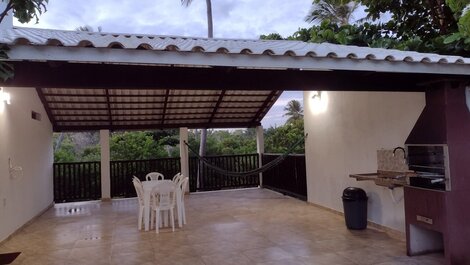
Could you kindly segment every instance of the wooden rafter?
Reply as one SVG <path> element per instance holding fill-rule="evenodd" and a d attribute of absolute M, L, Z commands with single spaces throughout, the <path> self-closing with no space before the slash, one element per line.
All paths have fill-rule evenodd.
<path fill-rule="evenodd" d="M 75 126 L 62 126 L 54 125 L 53 127 L 54 131 L 58 132 L 65 131 L 88 131 L 105 129 L 114 130 L 135 130 L 156 129 L 177 128 L 181 127 L 181 124 L 163 124 L 163 125 L 159 123 L 140 125 L 115 125 L 111 126 L 107 125 L 97 125 Z M 245 128 L 255 127 L 261 124 L 259 123 L 231 122 L 226 122 L 222 123 L 214 123 L 210 124 L 206 123 L 185 123 L 184 126 L 188 128 L 240 128 L 247 127 Z"/>
<path fill-rule="evenodd" d="M 98 114 L 94 113 L 86 114 L 66 114 L 62 113 L 60 114 L 54 114 L 55 117 L 75 117 L 86 116 L 90 117 L 97 116 L 106 116 L 106 114 Z M 212 112 L 183 112 L 181 113 L 166 113 L 165 116 L 190 115 L 210 115 L 214 113 Z M 136 113 L 126 113 L 124 114 L 119 114 L 119 116 L 148 116 L 163 115 L 160 113 L 144 113 L 140 114 Z M 252 115 L 256 114 L 253 112 L 231 111 L 227 112 L 223 112 L 223 114 L 236 115 L 236 114 L 241 115 Z"/>
<path fill-rule="evenodd" d="M 50 109 L 46 99 L 43 93 L 41 88 L 36 88 L 36 93 L 37 91 L 38 96 L 44 107 L 49 120 L 53 125 L 55 121 L 53 114 L 52 116 L 52 114 L 51 109 Z"/>
<path fill-rule="evenodd" d="M 278 92 L 279 91 L 272 91 L 268 97 L 266 99 L 262 105 L 259 109 L 255 116 L 253 117 L 252 122 L 256 122 L 259 118 L 263 112 L 265 108 L 266 108 L 273 98 Z"/>
<path fill-rule="evenodd" d="M 113 121 L 112 116 L 110 100 L 109 95 L 109 90 L 107 89 L 105 89 L 106 99 L 107 103 L 108 115 L 109 124 L 112 126 L 113 125 Z"/>
<path fill-rule="evenodd" d="M 168 90 L 167 88 L 165 95 L 163 110 L 162 111 L 161 124 L 164 124 L 165 120 L 165 116 L 167 109 L 168 100 L 170 92 L 169 88 Z"/>
<path fill-rule="evenodd" d="M 106 97 L 106 94 L 80 94 L 60 93 L 43 93 L 44 96 L 70 97 Z M 143 98 L 154 97 L 166 97 L 166 94 L 151 94 L 147 95 L 133 94 L 113 94 L 111 95 L 107 95 L 111 98 L 120 98 L 125 97 L 130 98 L 139 97 Z M 172 94 L 171 96 L 176 98 L 181 97 L 191 97 L 195 98 L 213 96 L 217 96 L 217 94 Z M 264 97 L 268 95 L 268 93 L 251 93 L 249 94 L 231 94 L 228 96 L 245 97 Z"/>
<path fill-rule="evenodd" d="M 214 107 L 213 111 L 210 118 L 209 119 L 208 123 L 211 123 L 215 115 L 219 109 L 219 107 L 221 103 L 223 100 L 224 96 L 226 92 L 226 90 L 222 90 L 220 94 L 217 102 L 215 106 Z"/>

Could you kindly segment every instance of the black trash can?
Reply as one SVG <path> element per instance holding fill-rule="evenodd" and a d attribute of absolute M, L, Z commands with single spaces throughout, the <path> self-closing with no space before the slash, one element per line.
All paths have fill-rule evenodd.
<path fill-rule="evenodd" d="M 343 192 L 342 198 L 344 210 L 345 221 L 348 229 L 359 230 L 365 229 L 367 226 L 367 202 L 368 198 L 364 190 L 356 187 L 347 187 Z"/>

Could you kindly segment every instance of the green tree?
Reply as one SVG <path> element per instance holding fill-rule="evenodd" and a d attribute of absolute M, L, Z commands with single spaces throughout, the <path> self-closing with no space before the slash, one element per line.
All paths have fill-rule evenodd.
<path fill-rule="evenodd" d="M 27 23 L 35 18 L 37 23 L 39 20 L 39 15 L 47 11 L 46 6 L 49 0 L 7 0 L 9 1 L 2 0 L 2 2 L 6 2 L 5 8 L 0 14 L 0 24 L 10 11 L 12 11 L 14 17 L 16 17 L 20 23 Z M 14 69 L 12 65 L 3 60 L 8 59 L 8 53 L 7 55 L 9 49 L 7 45 L 0 45 L 0 78 L 4 81 L 14 77 Z"/>
<path fill-rule="evenodd" d="M 211 0 L 206 0 L 206 4 L 207 24 L 208 28 L 207 35 L 208 33 L 208 38 L 213 38 L 213 22 L 212 9 L 212 5 Z M 208 129 L 205 128 L 201 129 L 200 141 L 199 150 L 199 155 L 201 156 L 205 156 L 206 154 L 207 131 L 207 130 Z M 187 7 L 191 4 L 193 0 L 181 0 L 181 3 Z"/>
<path fill-rule="evenodd" d="M 62 139 L 60 147 L 56 149 L 55 146 L 54 147 L 54 162 L 58 163 L 65 162 L 74 162 L 78 161 L 76 152 L 75 151 L 75 146 L 70 136 L 68 135 L 63 135 L 63 139 Z M 58 135 L 54 135 L 54 137 L 58 137 Z M 55 145 L 56 141 L 54 141 L 54 145 Z"/>
<path fill-rule="evenodd" d="M 408 1 L 394 0 L 362 0 L 361 3 L 366 7 L 367 17 L 367 22 L 353 25 L 339 25 L 328 20 L 324 20 L 320 25 L 300 29 L 286 39 L 321 43 L 326 42 L 345 45 L 352 45 L 379 48 L 384 48 L 454 55 L 458 55 L 466 57 L 470 57 L 470 23 L 469 0 L 412 0 Z M 390 15 L 390 20 L 384 22 L 383 14 Z"/>
<path fill-rule="evenodd" d="M 300 139 L 304 137 L 304 124 L 303 119 L 298 119 L 279 127 L 274 128 L 272 127 L 268 128 L 265 132 L 265 149 L 266 153 L 284 153 L 295 143 Z M 304 144 L 301 144 L 293 150 L 293 153 L 300 154 L 306 153 L 305 152 Z"/>
<path fill-rule="evenodd" d="M 321 22 L 325 20 L 328 20 L 338 25 L 348 25 L 352 18 L 353 13 L 357 9 L 359 5 L 357 1 L 341 0 L 313 0 L 312 5 L 307 16 L 306 15 L 305 21 L 310 23 L 317 22 Z"/>
<path fill-rule="evenodd" d="M 139 160 L 152 159 L 162 157 L 166 157 L 166 152 L 163 147 L 153 140 L 151 133 L 145 132 L 116 132 L 112 134 L 110 141 L 110 152 L 111 160 Z"/>
<path fill-rule="evenodd" d="M 303 110 L 300 102 L 296 100 L 290 100 L 287 105 L 283 110 L 287 112 L 283 115 L 289 117 L 287 121 L 287 123 L 291 123 L 297 120 L 302 120 L 303 118 Z"/>

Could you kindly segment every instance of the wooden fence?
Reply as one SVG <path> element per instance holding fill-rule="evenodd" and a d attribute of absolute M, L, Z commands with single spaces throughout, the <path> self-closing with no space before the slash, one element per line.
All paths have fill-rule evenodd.
<path fill-rule="evenodd" d="M 253 187 L 259 186 L 259 174 L 255 174 L 253 175 L 240 177 L 228 176 L 221 174 L 202 163 L 195 157 L 190 157 L 190 161 L 189 165 L 190 171 L 190 192 L 240 188 Z M 258 168 L 259 164 L 259 154 L 245 154 L 242 155 L 205 156 L 205 158 L 210 164 L 229 171 L 240 172 L 246 172 Z"/>
<path fill-rule="evenodd" d="M 100 162 L 81 162 L 77 163 L 54 163 L 54 199 L 55 203 L 77 201 L 96 200 L 101 198 Z M 111 187 L 111 198 L 136 197 L 135 191 L 131 181 L 133 176 L 136 176 L 143 181 L 147 173 L 155 171 L 163 173 L 166 178 L 171 179 L 176 173 L 180 172 L 180 158 L 164 158 L 160 159 L 125 161 L 110 161 Z M 290 155 L 280 164 L 263 173 L 263 183 L 265 187 L 305 200 L 307 196 L 305 165 L 305 155 Z M 199 166 L 199 160 L 195 157 L 190 157 L 189 166 L 190 192 L 242 188 L 259 186 L 259 174 L 248 176 L 239 177 L 227 176 L 219 173 L 203 164 Z M 259 167 L 259 154 L 246 154 L 242 155 L 206 156 L 206 158 L 211 164 L 229 171 L 240 172 L 250 171 Z M 274 154 L 263 154 L 263 165 L 280 155 Z"/>
<path fill-rule="evenodd" d="M 263 173 L 263 187 L 265 187 L 302 200 L 307 200 L 306 166 L 305 159 L 305 155 L 290 155 L 278 165 L 268 170 Z M 277 158 L 280 154 L 263 154 L 262 157 L 263 165 Z"/>
<path fill-rule="evenodd" d="M 161 159 L 145 160 L 121 161 L 111 161 L 111 198 L 125 197 L 135 197 L 136 193 L 133 185 L 132 184 L 132 177 L 135 176 L 144 181 L 147 173 L 152 172 L 161 172 L 166 178 L 171 179 L 176 173 L 180 172 L 180 158 L 159 158 Z"/>
<path fill-rule="evenodd" d="M 101 187 L 100 166 L 100 162 L 81 162 L 77 163 L 54 163 L 53 168 L 54 198 L 55 203 L 63 202 L 70 202 L 88 200 L 95 200 L 101 198 Z"/>

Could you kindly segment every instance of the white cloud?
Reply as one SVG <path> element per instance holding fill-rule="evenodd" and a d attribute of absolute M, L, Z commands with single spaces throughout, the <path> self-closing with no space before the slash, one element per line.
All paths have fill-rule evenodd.
<path fill-rule="evenodd" d="M 26 26 L 72 30 L 80 26 L 87 25 L 96 28 L 100 25 L 105 32 L 130 33 L 139 33 L 165 35 L 180 35 L 202 37 L 207 36 L 206 11 L 205 0 L 194 0 L 190 6 L 186 8 L 177 0 L 141 0 L 137 2 L 126 0 L 106 0 L 94 1 L 72 0 L 63 1 L 59 0 L 50 0 L 47 7 L 48 11 L 41 16 L 38 24 L 31 23 Z M 288 1 L 280 0 L 263 1 L 255 0 L 213 0 L 214 36 L 226 38 L 257 38 L 262 34 L 277 32 L 284 36 L 292 35 L 299 27 L 308 27 L 303 19 L 312 1 L 306 0 L 292 0 Z"/>

